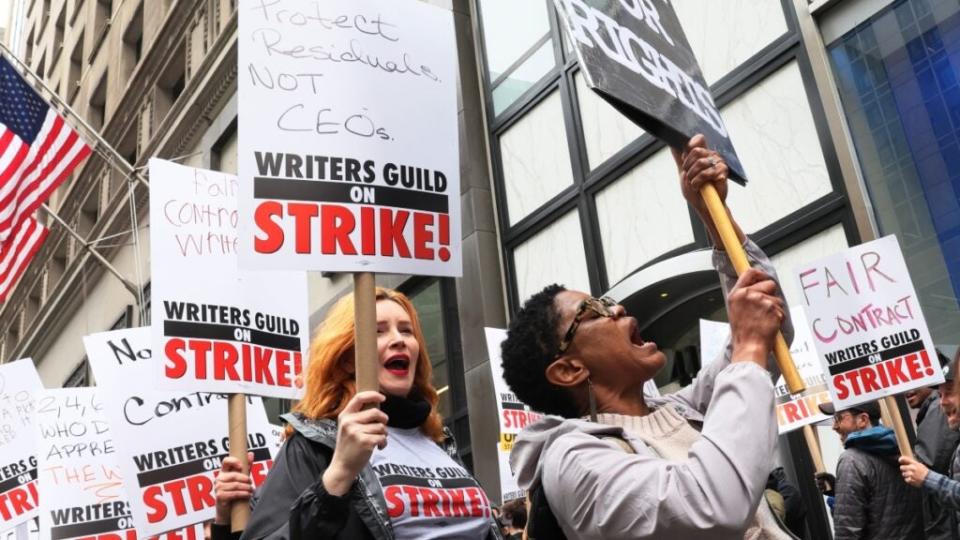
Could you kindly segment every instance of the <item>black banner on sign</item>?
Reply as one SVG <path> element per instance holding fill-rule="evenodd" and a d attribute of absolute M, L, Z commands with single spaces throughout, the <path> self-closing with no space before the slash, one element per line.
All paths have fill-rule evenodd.
<path fill-rule="evenodd" d="M 703 133 L 711 147 L 720 153 L 730 168 L 731 178 L 741 184 L 746 184 L 746 177 L 723 122 L 680 24 L 669 2 L 661 0 L 553 0 L 576 50 L 582 71 L 589 86 L 619 111 L 650 133 L 676 148 L 683 148 L 694 134 Z"/>
<path fill-rule="evenodd" d="M 298 352 L 300 351 L 300 342 L 299 337 L 277 334 L 250 328 L 210 323 L 165 320 L 164 325 L 164 334 L 170 337 L 197 338 L 255 344 L 263 347 Z M 244 334 L 250 334 L 244 339 L 237 339 L 235 335 L 238 329 Z"/>
<path fill-rule="evenodd" d="M 439 213 L 448 213 L 448 195 L 400 188 L 314 180 L 303 180 L 261 177 L 254 177 L 254 198 L 316 202 L 369 204 Z"/>
<path fill-rule="evenodd" d="M 137 474 L 138 482 L 141 488 L 183 478 L 189 477 L 198 474 L 208 473 L 215 470 L 219 470 L 219 464 L 230 454 L 224 454 L 209 458 L 203 458 L 142 472 Z M 269 449 L 265 448 L 252 448 L 248 450 L 254 454 L 254 462 L 265 461 L 271 459 Z"/>

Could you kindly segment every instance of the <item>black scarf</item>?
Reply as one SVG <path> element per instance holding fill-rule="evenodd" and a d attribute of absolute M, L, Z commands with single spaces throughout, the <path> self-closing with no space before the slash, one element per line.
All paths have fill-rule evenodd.
<path fill-rule="evenodd" d="M 418 427 L 422 425 L 429 415 L 431 411 L 431 406 L 426 400 L 420 397 L 408 398 L 386 395 L 386 400 L 380 404 L 380 408 L 388 417 L 388 426 L 397 428 L 406 429 Z"/>

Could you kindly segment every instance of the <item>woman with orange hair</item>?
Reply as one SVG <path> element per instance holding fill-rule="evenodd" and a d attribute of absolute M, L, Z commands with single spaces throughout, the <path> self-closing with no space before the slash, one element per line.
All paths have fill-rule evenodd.
<path fill-rule="evenodd" d="M 340 300 L 331 310 L 312 340 L 304 398 L 290 414 L 285 415 L 287 439 L 265 482 L 252 499 L 253 512 L 242 539 L 356 539 L 499 538 L 484 491 L 457 460 L 453 439 L 445 430 L 437 410 L 438 395 L 431 383 L 431 366 L 415 308 L 404 294 L 388 289 L 377 288 L 377 345 L 380 363 L 378 379 L 381 392 L 357 392 L 354 377 L 354 310 L 352 294 Z"/>

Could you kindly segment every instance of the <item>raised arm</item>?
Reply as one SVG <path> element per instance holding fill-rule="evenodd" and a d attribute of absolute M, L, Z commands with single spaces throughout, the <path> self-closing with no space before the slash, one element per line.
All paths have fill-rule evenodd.
<path fill-rule="evenodd" d="M 678 169 L 682 194 L 697 214 L 710 236 L 715 246 L 712 256 L 713 265 L 718 273 L 721 287 L 729 308 L 729 294 L 739 278 L 726 252 L 700 193 L 700 188 L 707 183 L 714 185 L 721 199 L 725 203 L 727 191 L 727 166 L 716 152 L 708 149 L 702 134 L 693 137 L 683 152 L 672 150 Z M 743 354 L 743 349 L 737 350 L 728 342 L 719 358 L 701 358 L 702 367 L 698 376 L 691 384 L 677 392 L 663 398 L 667 402 L 691 408 L 702 413 L 706 412 L 714 389 L 714 382 L 718 374 L 729 365 L 734 354 Z M 743 233 L 725 206 L 726 212 L 745 251 L 750 265 L 778 282 L 777 274 L 771 262 L 764 252 Z M 793 338 L 793 329 L 788 310 L 784 309 L 781 331 L 789 345 Z M 775 378 L 778 374 L 773 356 L 769 354 L 766 365 Z M 773 293 L 787 306 L 781 289 L 778 285 Z"/>

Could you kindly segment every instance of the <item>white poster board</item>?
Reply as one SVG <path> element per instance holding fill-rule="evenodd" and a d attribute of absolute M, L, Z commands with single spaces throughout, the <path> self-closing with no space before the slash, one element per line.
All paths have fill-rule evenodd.
<path fill-rule="evenodd" d="M 115 460 L 116 449 L 95 388 L 89 387 L 48 389 L 40 392 L 36 403 L 37 445 L 40 484 L 43 492 L 40 502 L 40 535 L 42 540 L 98 537 L 109 534 L 120 536 L 133 527 L 126 496 Z"/>
<path fill-rule="evenodd" d="M 830 415 L 825 415 L 817 408 L 820 403 L 829 402 L 830 398 L 821 366 L 816 354 L 807 325 L 807 318 L 801 305 L 790 310 L 795 333 L 790 349 L 792 359 L 807 388 L 802 393 L 791 395 L 788 390 L 782 374 L 778 379 L 775 388 L 775 399 L 779 434 L 784 434 L 809 424 L 831 419 Z M 730 336 L 730 324 L 700 319 L 701 355 L 702 362 L 707 363 L 718 359 Z"/>
<path fill-rule="evenodd" d="M 461 276 L 461 243 L 457 91 L 457 49 L 451 10 L 418 1 L 374 0 L 277 0 L 269 2 L 239 0 L 239 78 L 238 168 L 240 181 L 241 263 L 245 268 L 392 273 L 447 276 Z"/>
<path fill-rule="evenodd" d="M 527 425 L 540 419 L 543 415 L 534 411 L 520 401 L 510 389 L 503 377 L 501 362 L 501 343 L 508 337 L 505 329 L 485 328 L 486 342 L 490 357 L 490 364 L 500 429 L 500 433 L 497 448 L 501 493 L 501 502 L 523 498 L 527 494 L 518 487 L 509 464 L 509 456 L 518 433 Z"/>
<path fill-rule="evenodd" d="M 228 452 L 227 405 L 226 395 L 192 392 L 176 392 L 157 390 L 152 382 L 153 364 L 159 361 L 152 358 L 150 328 L 134 328 L 84 336 L 84 342 L 91 367 L 101 390 L 104 415 L 110 425 L 116 445 L 116 457 L 126 492 L 130 494 L 131 514 L 138 533 L 144 537 L 191 525 L 214 517 L 215 501 L 213 496 L 214 476 Z M 247 410 L 248 446 L 255 456 L 250 476 L 258 487 L 265 479 L 279 444 L 259 398 L 248 397 Z"/>
<path fill-rule="evenodd" d="M 14 527 L 38 515 L 39 505 L 35 428 L 35 401 L 38 393 L 44 389 L 31 359 L 22 359 L 0 365 L 0 530 Z"/>
<path fill-rule="evenodd" d="M 150 159 L 151 264 L 152 272 L 152 315 L 155 349 L 162 352 L 163 362 L 155 363 L 162 389 L 254 394 L 291 399 L 301 396 L 309 334 L 307 277 L 304 272 L 283 271 L 273 272 L 239 271 L 237 267 L 237 178 L 229 174 L 192 168 L 157 159 Z"/>
<path fill-rule="evenodd" d="M 895 236 L 887 236 L 802 265 L 794 271 L 805 303 L 813 342 L 826 375 L 827 385 L 837 410 L 920 387 L 937 385 L 944 380 L 933 344 L 902 254 Z"/>

